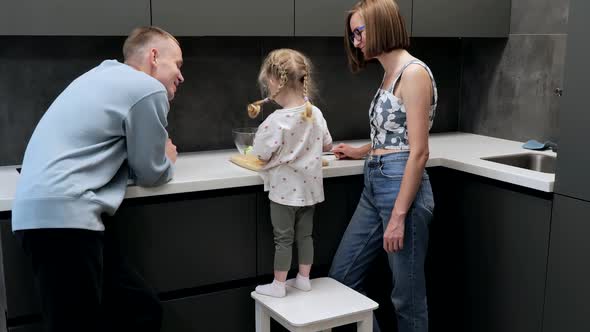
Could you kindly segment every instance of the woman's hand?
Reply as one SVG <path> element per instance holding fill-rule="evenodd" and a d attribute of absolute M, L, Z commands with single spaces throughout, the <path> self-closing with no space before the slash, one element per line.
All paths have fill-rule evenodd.
<path fill-rule="evenodd" d="M 364 147 L 358 148 L 356 148 L 347 144 L 341 143 L 340 143 L 332 149 L 332 151 L 336 157 L 336 158 L 341 159 L 349 158 L 352 159 L 360 159 L 364 157 L 366 153 Z"/>
<path fill-rule="evenodd" d="M 404 238 L 405 220 L 405 216 L 392 213 L 391 217 L 384 233 L 384 239 L 383 246 L 386 252 L 390 253 L 399 251 L 403 249 Z"/>

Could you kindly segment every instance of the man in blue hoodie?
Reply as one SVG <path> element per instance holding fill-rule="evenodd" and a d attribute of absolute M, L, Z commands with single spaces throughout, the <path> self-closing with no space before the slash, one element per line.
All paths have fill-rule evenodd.
<path fill-rule="evenodd" d="M 57 97 L 39 122 L 28 144 L 12 210 L 12 228 L 32 260 L 33 271 L 39 286 L 43 319 L 48 331 L 55 332 L 112 330 L 108 325 L 113 314 L 126 319 L 116 325 L 128 331 L 159 331 L 161 324 L 161 308 L 155 292 L 145 285 L 142 279 L 122 261 L 105 236 L 101 214 L 113 215 L 123 200 L 130 177 L 140 186 L 158 186 L 167 182 L 172 178 L 177 152 L 166 131 L 169 102 L 184 79 L 181 73 L 182 53 L 178 42 L 172 35 L 156 27 L 144 27 L 133 30 L 123 45 L 124 63 L 109 59 L 76 79 Z"/>

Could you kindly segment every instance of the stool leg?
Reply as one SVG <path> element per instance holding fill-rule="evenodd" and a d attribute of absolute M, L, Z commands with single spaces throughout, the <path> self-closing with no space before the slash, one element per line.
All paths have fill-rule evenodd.
<path fill-rule="evenodd" d="M 257 301 L 255 304 L 255 323 L 256 327 L 255 331 L 258 332 L 270 332 L 270 317 L 266 311 L 267 310 L 261 306 Z"/>
<path fill-rule="evenodd" d="M 372 312 L 369 312 L 367 316 L 362 320 L 358 322 L 357 323 L 357 332 L 372 332 L 373 330 L 373 319 Z"/>

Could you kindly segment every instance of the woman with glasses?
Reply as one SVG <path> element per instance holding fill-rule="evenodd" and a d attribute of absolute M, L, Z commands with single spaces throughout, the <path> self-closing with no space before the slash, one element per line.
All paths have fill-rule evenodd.
<path fill-rule="evenodd" d="M 431 220 L 434 204 L 431 186 L 425 168 L 429 155 L 428 136 L 433 120 L 438 97 L 434 78 L 426 64 L 412 56 L 407 50 L 410 42 L 398 5 L 392 0 L 362 0 L 351 9 L 346 20 L 346 48 L 351 71 L 356 72 L 365 67 L 368 60 L 376 60 L 384 69 L 383 80 L 370 104 L 369 113 L 369 122 L 371 130 L 371 143 L 361 147 L 340 144 L 333 149 L 338 158 L 366 159 L 364 170 L 364 188 L 357 208 L 341 241 L 330 270 L 330 276 L 354 289 L 362 291 L 362 282 L 371 263 L 383 248 L 387 253 L 394 286 L 391 299 L 396 311 L 399 332 L 428 331 L 428 316 L 424 270 L 428 241 L 428 227 Z M 381 331 L 375 322 L 373 331 Z"/>

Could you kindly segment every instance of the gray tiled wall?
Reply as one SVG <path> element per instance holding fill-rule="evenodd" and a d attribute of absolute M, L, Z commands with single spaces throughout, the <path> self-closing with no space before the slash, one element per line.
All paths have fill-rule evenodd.
<path fill-rule="evenodd" d="M 411 52 L 430 66 L 436 78 L 440 93 L 439 107 L 432 132 L 463 131 L 516 140 L 539 139 L 558 139 L 558 123 L 559 99 L 552 91 L 562 86 L 569 0 L 513 0 L 511 33 L 508 39 L 468 39 L 426 38 L 413 39 Z M 354 75 L 348 72 L 341 38 L 224 38 L 181 38 L 185 61 L 183 69 L 186 80 L 173 103 L 169 118 L 169 132 L 181 152 L 226 148 L 232 148 L 231 128 L 257 125 L 261 119 L 251 120 L 245 114 L 245 105 L 261 96 L 256 84 L 257 71 L 265 53 L 277 47 L 294 47 L 310 55 L 315 67 L 320 94 L 315 103 L 323 110 L 335 140 L 366 138 L 368 134 L 367 110 L 370 99 L 381 79 L 382 70 L 376 63 L 362 73 Z M 0 165 L 20 164 L 28 140 L 36 124 L 52 101 L 72 80 L 104 59 L 119 58 L 123 37 L 7 37 L 0 38 L 0 74 Z"/>
<path fill-rule="evenodd" d="M 381 81 L 382 70 L 378 64 L 371 65 L 366 71 L 354 75 L 348 72 L 342 38 L 291 38 L 207 37 L 203 38 L 180 38 L 185 62 L 183 72 L 186 80 L 179 90 L 169 113 L 169 131 L 180 152 L 184 152 L 234 147 L 230 129 L 245 126 L 256 126 L 262 119 L 250 120 L 245 111 L 247 103 L 260 98 L 260 92 L 255 83 L 264 54 L 277 47 L 290 47 L 299 49 L 308 54 L 315 66 L 320 95 L 316 103 L 323 111 L 335 140 L 368 138 L 367 112 L 371 97 Z M 107 58 L 120 58 L 123 37 L 0 37 L 0 44 L 10 46 L 0 48 L 0 150 L 0 165 L 20 164 L 27 143 L 36 124 L 55 97 L 76 77 Z M 438 84 L 440 95 L 439 108 L 432 132 L 457 130 L 459 105 L 460 59 L 460 39 L 420 39 L 413 41 L 412 52 L 431 66 Z"/>
<path fill-rule="evenodd" d="M 567 33 L 567 28 L 569 4 L 569 0 L 512 0 L 511 23 L 510 30 L 511 34 L 563 34 Z"/>
<path fill-rule="evenodd" d="M 38 121 L 56 96 L 76 77 L 94 66 L 104 58 L 117 58 L 121 52 L 123 38 L 113 37 L 91 39 L 80 37 L 0 37 L 0 60 L 0 165 L 20 164 L 27 143 Z"/>
<path fill-rule="evenodd" d="M 524 141 L 529 139 L 546 140 L 559 140 L 559 131 L 558 116 L 560 101 L 554 90 L 562 87 L 567 34 L 568 0 L 513 0 L 512 4 L 511 33 L 508 39 L 470 39 L 464 41 L 463 50 L 464 67 L 462 77 L 461 100 L 461 109 L 459 119 L 459 130 L 503 138 Z"/>

